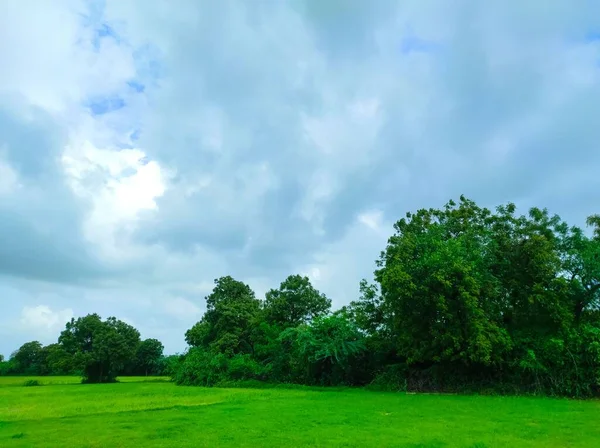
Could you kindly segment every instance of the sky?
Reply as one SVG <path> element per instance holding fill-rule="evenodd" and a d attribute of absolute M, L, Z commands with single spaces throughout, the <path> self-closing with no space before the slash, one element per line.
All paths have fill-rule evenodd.
<path fill-rule="evenodd" d="M 93 312 L 122 319 L 138 328 L 144 338 L 160 338 L 169 354 L 185 350 L 184 332 L 200 319 L 215 278 L 228 274 L 249 284 L 260 298 L 292 273 L 304 274 L 339 307 L 357 297 L 360 278 L 372 279 L 375 261 L 393 232 L 393 222 L 422 207 L 439 207 L 463 194 L 486 208 L 513 201 L 524 214 L 530 206 L 546 207 L 574 225 L 585 227 L 585 218 L 600 211 L 600 2 L 596 0 L 469 1 L 465 0 L 291 0 L 287 1 L 111 0 L 4 0 L 0 4 L 0 352 L 7 356 L 26 341 L 55 342 L 66 321 Z"/>

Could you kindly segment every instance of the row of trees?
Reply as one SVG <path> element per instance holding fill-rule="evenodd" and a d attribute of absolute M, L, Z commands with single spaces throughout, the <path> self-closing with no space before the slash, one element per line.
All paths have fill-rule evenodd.
<path fill-rule="evenodd" d="M 4 362 L 0 358 L 0 374 L 7 375 L 81 375 L 89 382 L 110 382 L 115 380 L 117 375 L 153 375 L 172 374 L 171 367 L 176 357 L 164 357 L 163 352 L 164 348 L 161 342 L 155 339 L 141 340 L 139 332 L 131 326 L 114 318 L 110 318 L 104 321 L 95 313 L 67 323 L 66 328 L 61 334 L 57 343 L 44 346 L 38 341 L 27 342 L 12 354 L 9 360 Z"/>
<path fill-rule="evenodd" d="M 532 208 L 526 216 L 518 216 L 512 203 L 491 211 L 463 197 L 456 203 L 452 201 L 440 209 L 424 209 L 408 214 L 394 225 L 395 231 L 377 262 L 373 283 L 360 282 L 360 297 L 339 310 L 331 311 L 331 301 L 312 286 L 308 278 L 293 274 L 260 300 L 248 285 L 229 276 L 217 279 L 212 293 L 206 297 L 206 311 L 201 320 L 184 334 L 190 349 L 182 356 L 171 357 L 165 370 L 179 384 L 208 386 L 249 380 L 314 385 L 361 385 L 396 390 L 431 391 L 485 391 L 580 396 L 600 395 L 600 216 L 590 216 L 591 236 L 543 210 Z M 10 360 L 22 366 L 41 365 L 26 360 L 43 358 L 51 371 L 62 373 L 62 359 L 92 382 L 112 381 L 120 372 L 154 372 L 162 350 L 159 342 L 140 341 L 137 330 L 113 318 L 103 321 L 95 314 L 70 322 L 54 345 L 36 351 L 47 350 L 45 356 L 29 358 L 21 348 Z"/>
<path fill-rule="evenodd" d="M 249 286 L 230 277 L 217 278 L 213 292 L 206 299 L 207 310 L 201 321 L 185 334 L 190 349 L 174 376 L 177 383 L 207 385 L 249 379 L 319 385 L 371 385 L 389 389 L 424 391 L 492 390 L 500 392 L 585 396 L 600 394 L 600 216 L 589 217 L 588 224 L 593 227 L 593 237 L 540 209 L 532 208 L 526 216 L 518 216 L 512 203 L 492 211 L 479 206 L 462 196 L 458 203 L 451 201 L 441 209 L 424 209 L 408 214 L 394 225 L 395 231 L 377 262 L 374 283 L 360 282 L 361 298 L 332 313 L 330 300 L 313 288 L 307 278 L 293 275 L 259 301 Z"/>

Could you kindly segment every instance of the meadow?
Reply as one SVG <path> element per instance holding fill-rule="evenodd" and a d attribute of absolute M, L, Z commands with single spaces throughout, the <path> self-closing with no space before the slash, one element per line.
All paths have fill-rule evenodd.
<path fill-rule="evenodd" d="M 298 388 L 242 389 L 180 387 L 161 378 L 149 377 L 122 378 L 119 384 L 80 385 L 76 377 L 54 377 L 40 378 L 0 377 L 0 444 L 3 448 L 32 447 L 210 447 L 245 446 L 276 447 L 284 446 L 345 447 L 591 447 L 600 447 L 600 428 L 596 422 L 600 413 L 600 402 L 542 398 L 435 395 L 421 395 L 375 392 L 358 389 L 325 389 Z M 37 380 L 43 386 L 23 387 L 24 381 Z"/>

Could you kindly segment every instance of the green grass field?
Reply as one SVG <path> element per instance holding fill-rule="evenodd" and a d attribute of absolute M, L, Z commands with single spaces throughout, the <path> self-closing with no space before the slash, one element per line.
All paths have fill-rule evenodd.
<path fill-rule="evenodd" d="M 370 392 L 361 390 L 266 389 L 231 389 L 178 387 L 159 378 L 123 378 L 121 383 L 104 385 L 80 385 L 75 377 L 38 378 L 42 387 L 22 387 L 23 382 L 31 378 L 0 378 L 0 439 L 0 447 L 138 447 L 295 447 L 310 446 L 333 447 L 561 447 L 600 447 L 600 402 L 510 397 L 415 395 Z"/>

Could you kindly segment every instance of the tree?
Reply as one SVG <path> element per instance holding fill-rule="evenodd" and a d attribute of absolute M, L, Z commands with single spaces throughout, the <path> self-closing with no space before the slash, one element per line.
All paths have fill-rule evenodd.
<path fill-rule="evenodd" d="M 550 215 L 546 209 L 532 208 L 526 216 L 516 216 L 514 203 L 497 207 L 495 212 L 480 207 L 462 196 L 458 204 L 451 201 L 442 209 L 422 209 L 396 222 L 395 231 L 379 261 L 375 277 L 381 289 L 381 301 L 366 301 L 359 310 L 368 309 L 367 317 L 377 318 L 381 329 L 389 329 L 396 351 L 413 371 L 432 372 L 438 385 L 452 378 L 459 383 L 469 381 L 510 381 L 529 390 L 571 395 L 588 395 L 598 388 L 597 374 L 600 369 L 600 353 L 596 349 L 600 335 L 598 320 L 600 273 L 598 239 L 588 239 L 580 229 L 570 227 L 556 215 Z"/>
<path fill-rule="evenodd" d="M 149 372 L 154 371 L 158 366 L 163 354 L 164 347 L 162 343 L 156 339 L 146 339 L 139 344 L 136 355 L 137 365 L 141 372 L 143 372 L 147 376 Z"/>
<path fill-rule="evenodd" d="M 12 354 L 11 358 L 15 363 L 15 368 L 19 373 L 31 375 L 37 375 L 42 373 L 41 370 L 43 359 L 43 347 L 41 343 L 37 341 L 32 341 L 24 344 L 16 351 Z"/>
<path fill-rule="evenodd" d="M 441 361 L 490 364 L 497 361 L 499 356 L 510 347 L 510 341 L 499 323 L 501 317 L 496 307 L 498 301 L 496 283 L 486 266 L 486 246 L 491 238 L 485 229 L 485 222 L 490 212 L 480 208 L 466 198 L 461 198 L 460 206 L 450 202 L 444 210 L 420 210 L 395 224 L 396 234 L 390 238 L 388 246 L 378 263 L 379 268 L 375 275 L 381 286 L 382 295 L 397 351 L 406 357 L 408 364 L 429 364 Z"/>
<path fill-rule="evenodd" d="M 90 314 L 77 320 L 73 319 L 66 324 L 66 328 L 59 337 L 59 342 L 66 352 L 73 356 L 74 362 L 82 369 L 85 382 L 96 383 L 114 382 L 119 371 L 124 366 L 126 362 L 134 357 L 140 341 L 140 334 L 135 328 L 111 316 L 103 322 L 98 314 Z"/>
<path fill-rule="evenodd" d="M 291 275 L 283 281 L 278 289 L 272 289 L 266 293 L 264 309 L 266 320 L 284 328 L 294 327 L 300 324 L 309 322 L 328 313 L 331 307 L 331 300 L 314 288 L 306 276 L 295 275 Z"/>
<path fill-rule="evenodd" d="M 206 297 L 207 309 L 201 321 L 186 332 L 186 342 L 193 347 L 204 347 L 216 352 L 231 354 L 253 353 L 253 346 L 251 336 L 252 326 L 260 309 L 260 301 L 255 298 L 255 294 L 248 285 L 234 279 L 230 275 L 215 280 L 215 286 L 211 294 Z"/>
<path fill-rule="evenodd" d="M 73 358 L 60 344 L 56 343 L 43 347 L 43 361 L 44 359 L 43 367 L 44 373 L 50 375 L 67 375 L 75 373 L 75 367 L 73 364 Z"/>

